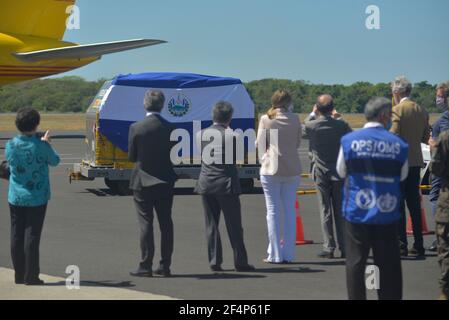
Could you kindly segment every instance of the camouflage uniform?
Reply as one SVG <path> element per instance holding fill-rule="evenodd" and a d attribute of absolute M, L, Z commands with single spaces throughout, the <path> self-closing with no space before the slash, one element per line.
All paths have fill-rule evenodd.
<path fill-rule="evenodd" d="M 436 224 L 436 231 L 438 243 L 438 256 L 442 274 L 440 282 L 443 294 L 448 298 L 449 296 L 449 130 L 441 134 L 438 140 L 434 157 L 431 164 L 431 170 L 434 175 L 442 178 L 442 185 L 441 192 L 439 197 L 437 214 L 435 218 Z"/>

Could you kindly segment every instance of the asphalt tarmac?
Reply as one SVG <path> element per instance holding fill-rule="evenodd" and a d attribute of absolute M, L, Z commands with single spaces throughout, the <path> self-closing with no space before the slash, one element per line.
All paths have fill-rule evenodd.
<path fill-rule="evenodd" d="M 266 258 L 267 238 L 264 198 L 259 183 L 255 193 L 241 196 L 245 240 L 250 262 L 258 269 L 250 273 L 237 273 L 233 270 L 232 253 L 223 222 L 221 227 L 224 255 L 224 273 L 214 274 L 209 269 L 204 231 L 205 223 L 199 196 L 193 194 L 194 181 L 182 181 L 178 183 L 173 212 L 175 231 L 175 249 L 173 257 L 172 278 L 132 278 L 128 273 L 137 267 L 139 256 L 138 225 L 132 197 L 111 195 L 102 180 L 69 183 L 68 171 L 83 158 L 84 150 L 82 133 L 56 133 L 56 139 L 52 142 L 62 158 L 62 165 L 51 170 L 52 198 L 48 208 L 41 246 L 41 272 L 56 277 L 66 278 L 66 266 L 75 265 L 80 268 L 82 284 L 95 283 L 100 286 L 125 289 L 182 299 L 207 300 L 225 299 L 230 300 L 252 299 L 265 300 L 330 299 L 335 300 L 346 299 L 345 268 L 343 259 L 324 260 L 316 257 L 323 247 L 316 195 L 300 197 L 301 211 L 307 239 L 313 240 L 316 244 L 297 247 L 296 264 L 284 266 L 267 265 L 261 261 Z M 404 299 L 435 299 L 439 296 L 438 283 L 439 269 L 436 256 L 431 253 L 425 260 L 403 259 Z M 12 268 L 9 245 L 10 223 L 7 199 L 7 182 L 1 180 L 0 185 L 0 267 Z M 0 162 L 4 157 L 4 144 L 14 133 L 0 133 Z M 156 256 L 153 264 L 157 267 L 159 256 L 159 240 L 158 225 L 155 219 Z M 302 153 L 304 171 L 308 170 L 307 142 L 303 142 Z M 429 228 L 433 229 L 434 224 L 427 199 L 424 200 Z M 303 179 L 302 188 L 309 189 L 314 186 L 310 180 Z M 34 292 L 38 297 L 45 298 L 47 290 Z M 432 242 L 435 236 L 426 236 L 426 246 Z M 375 291 L 369 291 L 369 299 L 376 299 Z"/>

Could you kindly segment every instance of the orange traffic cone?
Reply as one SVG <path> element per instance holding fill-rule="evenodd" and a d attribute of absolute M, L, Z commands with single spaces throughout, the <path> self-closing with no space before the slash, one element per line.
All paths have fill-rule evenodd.
<path fill-rule="evenodd" d="M 298 199 L 297 197 L 296 204 L 296 228 L 297 232 L 296 241 L 296 245 L 303 245 L 312 244 L 315 243 L 311 240 L 305 240 L 304 231 L 302 220 L 302 218 L 300 214 L 300 204 Z"/>
<path fill-rule="evenodd" d="M 422 230 L 422 234 L 425 235 L 431 235 L 435 233 L 431 231 L 429 231 L 428 226 L 426 220 L 426 212 L 423 205 L 423 198 L 421 193 L 420 198 L 421 206 L 421 210 Z M 413 235 L 413 227 L 411 217 L 409 217 L 407 227 L 407 234 L 409 235 Z"/>

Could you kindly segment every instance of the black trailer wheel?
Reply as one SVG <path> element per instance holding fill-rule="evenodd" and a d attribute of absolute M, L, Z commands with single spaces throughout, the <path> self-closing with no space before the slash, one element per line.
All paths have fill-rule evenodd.
<path fill-rule="evenodd" d="M 112 193 L 122 196 L 132 195 L 132 190 L 129 189 L 129 181 L 127 180 L 111 180 L 107 178 L 104 179 L 106 186 L 110 189 Z"/>
<path fill-rule="evenodd" d="M 108 179 L 109 178 L 104 178 L 105 185 L 114 193 L 117 193 L 117 181 Z"/>
<path fill-rule="evenodd" d="M 254 190 L 255 182 L 254 184 L 254 179 L 240 179 L 240 183 L 241 187 L 243 193 L 252 193 Z"/>

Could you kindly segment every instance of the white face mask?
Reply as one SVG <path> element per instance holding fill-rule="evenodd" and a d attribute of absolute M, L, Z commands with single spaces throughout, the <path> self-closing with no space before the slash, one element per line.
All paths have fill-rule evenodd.
<path fill-rule="evenodd" d="M 436 100 L 436 105 L 440 112 L 442 112 L 446 110 L 447 108 L 447 106 L 445 102 L 445 98 L 441 97 L 438 96 Z"/>

